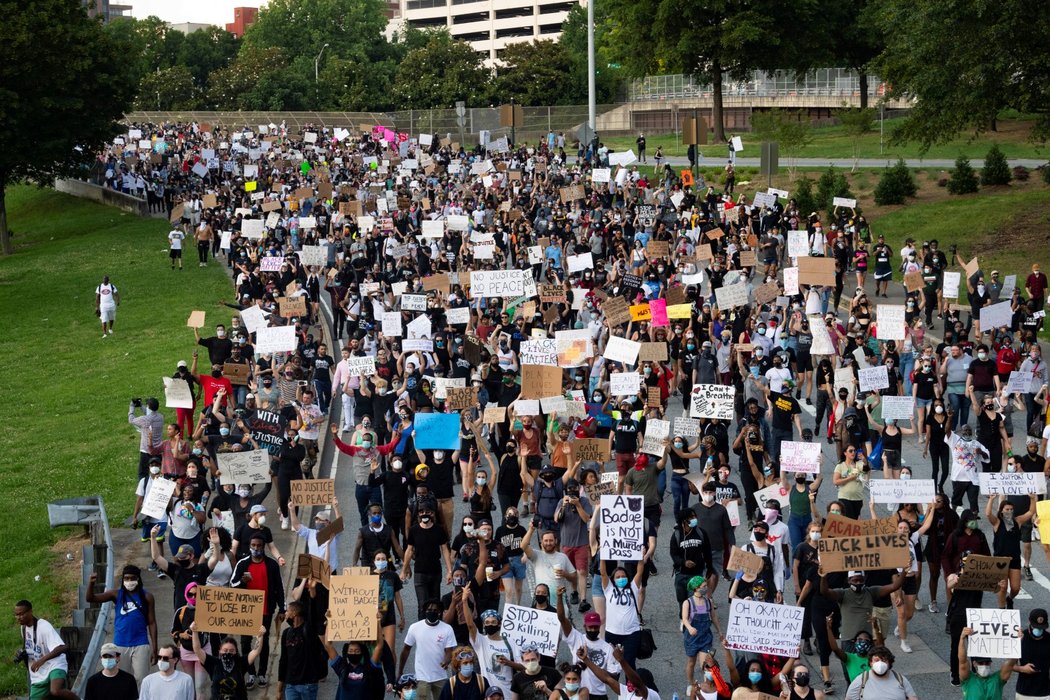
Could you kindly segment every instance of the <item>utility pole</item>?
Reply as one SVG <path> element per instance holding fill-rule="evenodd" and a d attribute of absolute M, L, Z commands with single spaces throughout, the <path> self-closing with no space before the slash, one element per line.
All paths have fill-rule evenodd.
<path fill-rule="evenodd" d="M 588 57 L 588 123 L 591 139 L 596 130 L 596 86 L 595 75 L 596 71 L 595 60 L 595 40 L 594 33 L 595 29 L 594 0 L 587 0 L 587 35 Z"/>

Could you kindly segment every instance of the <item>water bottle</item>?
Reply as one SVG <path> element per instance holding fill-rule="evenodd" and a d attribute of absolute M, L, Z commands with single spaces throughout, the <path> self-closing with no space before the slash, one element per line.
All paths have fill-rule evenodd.
<path fill-rule="evenodd" d="M 672 697 L 672 700 L 679 700 L 679 694 L 676 692 L 675 691 Z"/>

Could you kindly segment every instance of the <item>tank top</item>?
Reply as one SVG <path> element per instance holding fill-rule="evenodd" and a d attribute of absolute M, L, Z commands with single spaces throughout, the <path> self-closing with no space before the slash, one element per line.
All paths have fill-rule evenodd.
<path fill-rule="evenodd" d="M 1001 519 L 995 531 L 993 539 L 993 554 L 996 556 L 1002 556 L 1019 557 L 1021 553 L 1021 532 L 1020 527 L 1015 524 L 1012 529 L 1007 529 L 1005 521 Z"/>
<path fill-rule="evenodd" d="M 791 515 L 802 517 L 810 514 L 810 507 L 808 495 L 808 487 L 801 492 L 794 486 L 790 489 L 789 496 L 789 502 Z"/>
<path fill-rule="evenodd" d="M 148 604 L 146 600 L 145 593 L 140 590 L 130 594 L 122 585 L 117 594 L 114 622 L 114 644 L 121 647 L 132 647 L 150 644 L 147 627 Z"/>
<path fill-rule="evenodd" d="M 215 568 L 207 575 L 206 585 L 224 587 L 228 586 L 232 576 L 232 565 L 230 561 L 230 555 L 226 552 L 222 559 L 216 563 Z"/>
<path fill-rule="evenodd" d="M 882 436 L 883 446 L 883 450 L 894 450 L 892 451 L 900 452 L 902 448 L 902 439 L 903 433 L 898 430 L 896 434 L 890 434 L 884 431 Z"/>

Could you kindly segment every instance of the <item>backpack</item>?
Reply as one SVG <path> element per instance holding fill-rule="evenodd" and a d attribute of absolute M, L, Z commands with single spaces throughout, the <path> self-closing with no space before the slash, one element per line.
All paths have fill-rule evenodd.
<path fill-rule="evenodd" d="M 744 549 L 750 553 L 760 556 L 763 560 L 763 569 L 761 574 L 756 578 L 762 578 L 773 583 L 774 579 L 774 567 L 772 559 L 769 553 L 772 549 L 772 545 L 767 546 L 767 553 L 758 555 L 752 543 L 749 542 Z"/>
<path fill-rule="evenodd" d="M 870 671 L 865 671 L 861 676 L 861 682 L 859 690 L 860 692 L 860 698 L 863 700 L 864 696 L 864 689 L 869 677 Z M 899 689 L 903 692 L 905 687 L 903 676 L 895 670 L 892 673 L 898 683 Z"/>
<path fill-rule="evenodd" d="M 536 511 L 539 516 L 546 519 L 553 520 L 557 510 L 558 505 L 563 497 L 563 485 L 561 479 L 556 479 L 550 487 L 545 486 L 541 480 L 537 479 L 534 483 L 537 504 Z"/>

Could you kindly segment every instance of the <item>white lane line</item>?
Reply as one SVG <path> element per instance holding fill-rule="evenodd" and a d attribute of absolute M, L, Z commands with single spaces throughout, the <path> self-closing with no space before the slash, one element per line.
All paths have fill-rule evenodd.
<path fill-rule="evenodd" d="M 1031 571 L 1033 577 L 1033 581 L 1041 586 L 1048 591 L 1050 591 L 1050 580 L 1038 570 L 1032 566 Z M 1036 547 L 1033 547 L 1033 555 L 1035 552 Z"/>

